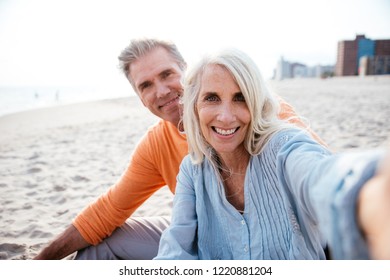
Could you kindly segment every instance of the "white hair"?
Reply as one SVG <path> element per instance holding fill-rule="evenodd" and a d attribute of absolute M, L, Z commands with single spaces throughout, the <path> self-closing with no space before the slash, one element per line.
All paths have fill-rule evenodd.
<path fill-rule="evenodd" d="M 251 119 L 250 125 L 244 140 L 244 146 L 250 155 L 255 155 L 260 153 L 272 134 L 288 126 L 289 125 L 277 118 L 280 109 L 277 97 L 269 91 L 255 62 L 246 54 L 236 49 L 228 49 L 205 57 L 187 74 L 184 84 L 183 107 L 183 122 L 189 146 L 189 153 L 194 164 L 199 164 L 204 161 L 204 157 L 209 159 L 214 167 L 218 170 L 221 166 L 218 156 L 213 148 L 208 143 L 201 132 L 196 106 L 201 87 L 202 76 L 204 75 L 205 68 L 210 65 L 217 65 L 222 67 L 229 71 L 241 90 L 250 113 Z"/>

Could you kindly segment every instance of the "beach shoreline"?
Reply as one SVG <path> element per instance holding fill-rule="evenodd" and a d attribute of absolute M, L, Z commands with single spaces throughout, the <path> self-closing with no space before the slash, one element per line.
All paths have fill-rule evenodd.
<path fill-rule="evenodd" d="M 68 226 L 77 213 L 103 193 L 116 181 L 125 169 L 134 148 L 149 127 L 158 121 L 158 118 L 150 114 L 136 96 L 65 105 L 10 114 L 0 117 L 0 259 L 31 259 L 51 240 Z M 369 149 L 386 148 L 390 142 L 390 76 L 322 79 L 300 79 L 277 81 L 270 81 L 271 88 L 294 106 L 297 112 L 307 118 L 312 128 L 329 146 L 335 152 Z M 137 210 L 134 216 L 147 216 L 170 215 L 173 196 L 165 186 Z"/>

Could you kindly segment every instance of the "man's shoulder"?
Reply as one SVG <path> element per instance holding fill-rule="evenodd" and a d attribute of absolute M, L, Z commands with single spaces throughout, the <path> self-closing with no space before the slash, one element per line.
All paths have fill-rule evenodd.
<path fill-rule="evenodd" d="M 164 120 L 160 120 L 150 127 L 145 135 L 141 141 L 146 145 L 150 147 L 161 148 L 165 149 L 169 147 L 176 146 L 178 148 L 183 146 L 187 150 L 186 144 L 186 140 L 185 136 L 181 135 L 177 128 L 169 122 Z"/>
<path fill-rule="evenodd" d="M 159 119 L 156 123 L 149 127 L 148 132 L 148 133 L 153 134 L 159 135 L 164 134 L 176 134 L 177 132 L 177 128 L 175 127 L 169 122 L 165 120 Z"/>
<path fill-rule="evenodd" d="M 144 140 L 149 141 L 158 141 L 158 142 L 162 141 L 165 137 L 169 137 L 169 133 L 167 133 L 168 129 L 168 125 L 167 121 L 162 120 L 158 120 L 157 122 L 152 125 L 148 128 L 146 133 L 144 136 Z"/>
<path fill-rule="evenodd" d="M 158 120 L 158 121 L 153 124 L 149 127 L 147 132 L 150 133 L 157 133 L 163 129 L 166 125 L 166 121 L 165 121 L 161 119 Z"/>

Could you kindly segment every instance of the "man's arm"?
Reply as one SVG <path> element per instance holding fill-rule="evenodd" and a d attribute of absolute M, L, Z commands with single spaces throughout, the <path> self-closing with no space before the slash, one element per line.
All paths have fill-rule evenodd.
<path fill-rule="evenodd" d="M 65 231 L 56 238 L 45 248 L 33 259 L 38 260 L 48 260 L 61 259 L 73 253 L 74 252 L 84 248 L 90 245 L 81 235 L 77 229 L 71 224 Z"/>

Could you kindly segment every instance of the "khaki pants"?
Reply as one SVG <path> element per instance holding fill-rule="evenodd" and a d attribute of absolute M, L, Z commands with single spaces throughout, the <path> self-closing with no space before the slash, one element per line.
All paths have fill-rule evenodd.
<path fill-rule="evenodd" d="M 125 224 L 115 230 L 111 235 L 95 246 L 90 246 L 78 252 L 75 257 L 76 260 L 141 260 L 149 260 L 154 258 L 158 252 L 159 241 L 162 233 L 169 225 L 170 221 L 170 217 L 150 217 L 144 218 L 139 217 L 128 219 Z"/>

